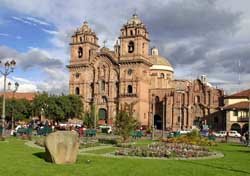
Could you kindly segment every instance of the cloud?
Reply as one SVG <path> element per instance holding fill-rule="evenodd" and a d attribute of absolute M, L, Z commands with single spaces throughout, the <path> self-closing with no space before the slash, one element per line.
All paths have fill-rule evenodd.
<path fill-rule="evenodd" d="M 0 33 L 0 38 L 1 36 L 4 37 L 8 37 L 10 35 L 6 33 Z"/>
<path fill-rule="evenodd" d="M 13 19 L 20 22 L 31 25 L 35 26 L 38 25 L 29 21 L 19 17 L 13 16 L 12 19 Z"/>
<path fill-rule="evenodd" d="M 50 26 L 50 24 L 45 21 L 32 17 L 26 17 L 25 19 L 31 22 L 42 25 L 46 26 Z"/>
<path fill-rule="evenodd" d="M 24 70 L 26 70 L 34 67 L 45 68 L 59 68 L 63 67 L 63 63 L 58 59 L 52 58 L 50 57 L 49 53 L 44 50 L 43 50 L 36 48 L 30 48 L 27 52 L 21 53 L 19 53 L 15 50 L 5 46 L 0 46 L 0 58 L 11 58 L 15 59 L 19 67 L 20 67 Z"/>
<path fill-rule="evenodd" d="M 12 85 L 11 90 L 15 89 L 14 88 L 14 86 L 12 86 L 16 83 L 14 82 L 18 82 L 19 84 L 19 86 L 17 92 L 37 92 L 38 90 L 38 89 L 34 83 L 34 82 L 27 80 L 23 78 L 17 77 L 11 77 L 6 79 L 6 83 L 9 83 L 9 81 Z M 2 92 L 3 88 L 3 76 L 1 76 L 0 79 L 0 89 Z M 7 86 L 6 89 L 8 89 Z"/>
<path fill-rule="evenodd" d="M 31 48 L 26 52 L 21 53 L 11 48 L 4 46 L 0 46 L 0 57 L 3 61 L 3 58 L 10 58 L 16 60 L 16 69 L 21 69 L 25 72 L 29 72 L 32 79 L 32 73 L 34 72 L 39 73 L 42 77 L 33 78 L 33 80 L 29 80 L 20 76 L 16 77 L 11 77 L 13 81 L 18 81 L 20 85 L 19 91 L 26 91 L 24 92 L 33 91 L 47 91 L 51 93 L 59 94 L 63 92 L 66 93 L 68 92 L 68 74 L 65 67 L 63 63 L 60 59 L 53 58 L 50 53 L 44 50 L 37 48 Z"/>
<path fill-rule="evenodd" d="M 171 0 L 163 1 L 159 0 L 151 1 L 126 1 L 122 3 L 112 0 L 94 2 L 90 1 L 74 0 L 68 3 L 58 0 L 44 0 L 40 2 L 36 1 L 16 1 L 2 0 L 2 5 L 20 13 L 25 17 L 16 20 L 25 20 L 29 23 L 43 26 L 41 29 L 51 35 L 50 41 L 52 45 L 52 49 L 46 49 L 46 56 L 52 60 L 47 61 L 55 64 L 54 57 L 48 57 L 48 55 L 59 56 L 64 65 L 69 62 L 69 46 L 70 36 L 77 27 L 80 27 L 83 21 L 87 20 L 98 36 L 100 46 L 104 39 L 108 40 L 108 46 L 111 47 L 119 35 L 121 26 L 129 20 L 136 7 L 138 15 L 146 25 L 150 33 L 151 45 L 160 48 L 160 54 L 168 58 L 175 68 L 176 78 L 184 78 L 193 79 L 202 74 L 207 74 L 210 80 L 228 89 L 228 84 L 237 84 L 237 60 L 241 59 L 241 80 L 247 83 L 241 84 L 242 88 L 250 81 L 248 75 L 250 54 L 248 50 L 250 41 L 249 37 L 250 25 L 250 13 L 247 7 L 250 5 L 248 1 L 239 1 L 230 0 L 226 3 L 221 0 Z M 26 16 L 43 21 L 54 26 L 56 30 L 47 29 L 48 26 L 41 24 L 36 20 L 28 20 Z M 30 64 L 22 64 L 28 68 Z M 37 63 L 43 62 L 41 58 Z M 234 90 L 236 86 L 232 86 Z"/>
<path fill-rule="evenodd" d="M 20 17 L 12 16 L 11 18 L 17 21 L 27 24 L 35 26 L 40 25 L 47 26 L 51 26 L 51 24 L 50 24 L 45 21 L 41 20 L 37 18 L 31 17 Z"/>
<path fill-rule="evenodd" d="M 58 32 L 53 30 L 43 29 L 41 30 L 49 34 L 53 35 L 58 34 Z"/>

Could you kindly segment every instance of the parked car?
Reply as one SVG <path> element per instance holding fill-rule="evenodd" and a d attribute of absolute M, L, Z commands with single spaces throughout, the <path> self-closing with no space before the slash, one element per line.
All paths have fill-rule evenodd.
<path fill-rule="evenodd" d="M 104 126 L 99 126 L 99 128 L 100 128 L 102 133 L 108 133 L 108 134 L 112 133 L 112 127 L 108 125 L 102 125 Z"/>
<path fill-rule="evenodd" d="M 229 134 L 227 134 L 231 137 L 241 137 L 241 134 L 234 130 L 229 131 Z"/>
<path fill-rule="evenodd" d="M 226 131 L 219 131 L 214 133 L 213 132 L 214 136 L 219 137 L 224 137 L 228 134 L 227 133 Z"/>
<path fill-rule="evenodd" d="M 192 131 L 188 130 L 183 130 L 179 131 L 181 135 L 190 133 Z"/>

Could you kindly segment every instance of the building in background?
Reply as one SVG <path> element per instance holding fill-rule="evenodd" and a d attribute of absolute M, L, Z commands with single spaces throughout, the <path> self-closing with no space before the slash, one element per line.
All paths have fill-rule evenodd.
<path fill-rule="evenodd" d="M 222 99 L 223 95 L 223 91 L 214 87 L 209 84 L 205 75 L 196 80 L 174 80 L 174 69 L 167 59 L 160 55 L 158 50 L 155 46 L 150 50 L 150 43 L 149 34 L 146 26 L 135 13 L 121 28 L 119 39 L 114 46 L 113 50 L 106 48 L 105 45 L 101 48 L 98 44 L 98 38 L 95 32 L 89 26 L 85 21 L 82 26 L 76 30 L 72 36 L 70 62 L 68 66 L 70 73 L 69 85 L 71 94 L 75 94 L 81 96 L 84 106 L 84 111 L 90 111 L 92 106 L 96 111 L 96 115 L 100 123 L 112 123 L 119 109 L 124 109 L 132 111 L 135 118 L 144 126 L 150 126 L 154 125 L 158 130 L 163 128 L 172 130 L 183 129 L 189 129 L 195 127 L 201 127 L 207 124 L 218 129 L 221 122 L 220 113 L 220 107 L 223 103 Z"/>
<path fill-rule="evenodd" d="M 39 94 L 35 92 L 14 92 L 16 93 L 11 92 L 7 92 L 5 93 L 6 99 L 25 99 L 31 101 L 35 98 L 36 94 L 37 95 Z M 1 93 L 0 91 L 0 97 L 4 96 L 3 95 L 2 91 Z"/>
<path fill-rule="evenodd" d="M 247 131 L 248 131 L 249 111 L 250 103 L 249 105 L 250 95 L 250 88 L 249 90 L 245 90 L 231 95 L 227 96 L 224 98 L 224 102 L 225 106 L 223 108 L 225 114 L 226 120 L 226 129 L 227 131 L 231 130 L 235 130 L 242 134 L 243 134 Z"/>

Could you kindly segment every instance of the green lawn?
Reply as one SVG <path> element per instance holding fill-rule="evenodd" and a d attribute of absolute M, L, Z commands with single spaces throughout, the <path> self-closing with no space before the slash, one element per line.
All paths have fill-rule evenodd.
<path fill-rule="evenodd" d="M 157 160 L 135 159 L 106 158 L 102 156 L 93 156 L 79 155 L 77 163 L 72 165 L 56 165 L 45 162 L 42 158 L 44 151 L 24 145 L 24 141 L 15 139 L 8 139 L 8 142 L 0 142 L 0 175 L 4 176 L 77 176 L 86 175 L 90 176 L 94 175 L 99 176 L 121 176 L 125 175 L 138 176 L 155 176 L 159 175 L 166 176 L 230 176 L 241 176 L 250 175 L 250 149 L 246 147 L 237 145 L 223 144 L 213 148 L 224 153 L 225 158 L 206 160 Z M 110 147 L 106 149 L 100 150 L 102 154 L 111 150 Z M 90 163 L 86 162 L 90 159 Z"/>

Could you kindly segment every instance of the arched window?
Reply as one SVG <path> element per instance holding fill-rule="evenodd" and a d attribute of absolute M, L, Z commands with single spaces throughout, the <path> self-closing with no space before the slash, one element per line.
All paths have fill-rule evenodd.
<path fill-rule="evenodd" d="M 105 91 L 105 81 L 103 79 L 101 82 L 101 91 Z"/>
<path fill-rule="evenodd" d="M 195 96 L 195 101 L 196 105 L 198 103 L 200 103 L 200 96 Z"/>
<path fill-rule="evenodd" d="M 132 69 L 128 69 L 128 75 L 131 75 L 133 71 Z"/>
<path fill-rule="evenodd" d="M 76 78 L 78 79 L 80 77 L 80 73 L 77 72 L 75 75 Z"/>
<path fill-rule="evenodd" d="M 133 35 L 133 31 L 131 29 L 130 31 L 130 35 L 132 36 Z"/>
<path fill-rule="evenodd" d="M 133 91 L 132 85 L 128 85 L 127 89 L 128 93 L 132 93 Z"/>
<path fill-rule="evenodd" d="M 77 87 L 75 89 L 75 94 L 78 95 L 80 94 L 80 89 L 81 88 Z"/>
<path fill-rule="evenodd" d="M 82 42 L 82 37 L 80 37 L 80 42 Z"/>
<path fill-rule="evenodd" d="M 165 77 L 164 73 L 161 73 L 160 76 L 160 78 L 165 78 Z"/>
<path fill-rule="evenodd" d="M 133 53 L 134 51 L 134 42 L 132 41 L 130 41 L 128 45 L 128 51 L 129 53 Z"/>
<path fill-rule="evenodd" d="M 83 55 L 83 51 L 82 47 L 79 47 L 78 50 L 78 56 L 80 59 Z"/>
<path fill-rule="evenodd" d="M 159 96 L 156 96 L 155 99 L 155 103 L 159 103 L 160 101 Z"/>
<path fill-rule="evenodd" d="M 90 51 L 89 49 L 89 57 L 91 57 L 92 53 L 91 49 Z"/>

